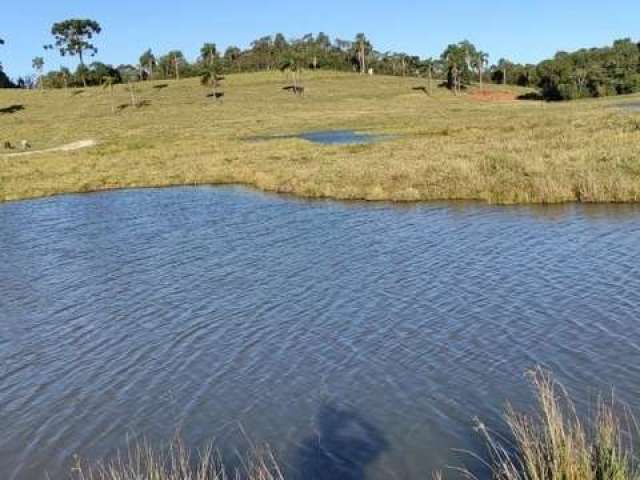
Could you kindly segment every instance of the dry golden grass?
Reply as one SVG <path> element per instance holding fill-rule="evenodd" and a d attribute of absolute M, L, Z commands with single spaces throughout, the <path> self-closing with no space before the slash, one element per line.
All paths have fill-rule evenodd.
<path fill-rule="evenodd" d="M 109 91 L 99 88 L 71 91 L 0 91 L 0 110 L 18 104 L 25 108 L 14 113 L 0 113 L 0 142 L 28 140 L 34 149 L 47 149 L 82 140 L 95 139 L 99 146 L 82 150 L 8 157 L 0 151 L 0 202 L 70 192 L 81 192 L 130 187 L 240 183 L 271 191 L 293 193 L 304 196 L 351 199 L 410 201 L 442 199 L 477 199 L 498 203 L 588 201 L 640 202 L 640 114 L 610 107 L 615 100 L 594 100 L 557 104 L 527 101 L 477 102 L 469 96 L 455 97 L 441 88 L 431 97 L 411 88 L 425 83 L 413 78 L 375 77 L 323 72 L 305 74 L 306 97 L 300 99 L 280 89 L 288 82 L 281 73 L 229 75 L 225 83 L 225 103 L 220 105 L 210 100 L 197 79 L 139 84 L 138 96 L 150 104 L 140 108 L 126 108 L 112 115 Z M 322 146 L 295 139 L 249 142 L 246 137 L 331 129 L 351 129 L 398 135 L 394 139 L 373 145 Z M 127 104 L 130 96 L 123 85 L 115 87 L 115 105 Z"/>
<path fill-rule="evenodd" d="M 79 459 L 72 471 L 72 480 L 285 480 L 272 453 L 267 449 L 261 452 L 255 450 L 249 458 L 242 461 L 242 466 L 231 471 L 222 463 L 221 456 L 211 448 L 207 448 L 195 454 L 186 448 L 182 442 L 177 438 L 164 453 L 151 447 L 147 444 L 142 444 L 131 448 L 125 457 L 119 456 L 113 461 L 101 464 L 84 466 Z"/>
<path fill-rule="evenodd" d="M 549 373 L 539 369 L 532 373 L 539 406 L 539 416 L 522 415 L 510 410 L 507 415 L 507 421 L 514 439 L 514 445 L 506 444 L 495 437 L 484 425 L 480 424 L 479 429 L 488 442 L 491 459 L 490 465 L 494 478 L 501 480 L 639 480 L 640 472 L 632 450 L 634 432 L 624 429 L 619 417 L 614 412 L 614 405 L 601 401 L 598 406 L 596 417 L 591 425 L 585 426 L 579 419 L 574 406 L 567 394 L 553 379 Z M 628 425 L 634 430 L 636 425 Z"/>

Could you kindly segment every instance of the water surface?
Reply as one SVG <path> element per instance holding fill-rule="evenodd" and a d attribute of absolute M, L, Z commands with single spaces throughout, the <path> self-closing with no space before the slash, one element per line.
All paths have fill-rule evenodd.
<path fill-rule="evenodd" d="M 264 141 L 282 139 L 301 139 L 313 143 L 324 145 L 359 145 L 375 143 L 392 137 L 388 135 L 358 132 L 351 130 L 328 130 L 326 131 L 312 131 L 289 135 L 280 135 L 255 137 L 251 140 Z"/>
<path fill-rule="evenodd" d="M 572 392 L 588 401 L 615 386 L 616 397 L 637 409 L 640 390 L 640 208 L 620 206 L 506 207 L 449 203 L 402 206 L 301 201 L 234 188 L 178 188 L 69 196 L 0 205 L 0 479 L 17 480 L 66 478 L 73 453 L 92 459 L 112 455 L 130 439 L 145 437 L 159 445 L 179 429 L 190 445 L 197 446 L 215 438 L 227 453 L 247 448 L 240 426 L 257 442 L 271 442 L 292 477 L 357 480 L 389 478 L 426 479 L 432 469 L 465 463 L 475 468 L 473 458 L 452 449 L 481 450 L 472 428 L 475 415 L 497 427 L 506 400 L 523 409 L 532 405 L 524 372 L 538 363 L 550 367 Z"/>
<path fill-rule="evenodd" d="M 640 101 L 626 101 L 622 102 L 619 102 L 615 104 L 617 107 L 622 109 L 628 112 L 640 112 Z"/>

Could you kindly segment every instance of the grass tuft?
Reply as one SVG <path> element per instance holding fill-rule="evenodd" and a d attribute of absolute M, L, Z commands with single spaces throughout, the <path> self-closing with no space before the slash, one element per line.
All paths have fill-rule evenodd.
<path fill-rule="evenodd" d="M 615 403 L 599 402 L 596 415 L 590 426 L 585 426 L 580 420 L 573 403 L 566 392 L 549 373 L 538 368 L 531 375 L 538 402 L 538 414 L 533 416 L 515 412 L 512 408 L 508 409 L 506 420 L 513 437 L 513 442 L 500 438 L 479 421 L 478 430 L 487 442 L 490 459 L 489 465 L 494 478 L 501 480 L 640 480 L 640 471 L 633 455 L 629 432 L 622 428 L 621 418 L 614 412 Z"/>
<path fill-rule="evenodd" d="M 146 442 L 131 448 L 123 458 L 120 454 L 114 461 L 95 465 L 84 465 L 78 458 L 72 472 L 72 480 L 285 480 L 273 455 L 269 449 L 261 451 L 255 450 L 248 459 L 242 461 L 242 467 L 231 471 L 223 464 L 221 455 L 210 446 L 195 453 L 186 448 L 180 439 L 173 441 L 165 453 L 155 449 Z"/>

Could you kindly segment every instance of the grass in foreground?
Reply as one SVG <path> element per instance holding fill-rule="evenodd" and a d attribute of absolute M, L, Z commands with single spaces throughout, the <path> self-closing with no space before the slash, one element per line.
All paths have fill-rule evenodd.
<path fill-rule="evenodd" d="M 624 429 L 611 404 L 600 401 L 594 421 L 587 426 L 580 421 L 573 404 L 562 387 L 555 382 L 549 373 L 539 369 L 532 373 L 539 409 L 536 416 L 523 415 L 509 409 L 506 416 L 513 440 L 499 438 L 480 422 L 478 429 L 487 443 L 489 454 L 486 464 L 495 480 L 640 480 L 640 470 L 632 451 L 632 435 Z M 74 470 L 74 480 L 225 480 L 229 478 L 248 480 L 286 480 L 270 450 L 261 453 L 254 452 L 241 469 L 229 474 L 218 456 L 209 448 L 195 457 L 179 441 L 174 443 L 166 454 L 159 453 L 146 445 L 132 449 L 125 460 L 119 458 L 111 463 L 87 468 L 78 465 Z M 433 479 L 444 479 L 443 474 L 433 474 Z M 327 478 L 323 472 L 317 472 L 319 478 Z M 470 478 L 476 479 L 470 472 L 462 472 Z"/>
<path fill-rule="evenodd" d="M 271 191 L 340 199 L 411 201 L 447 199 L 475 199 L 498 203 L 583 201 L 588 202 L 640 202 L 640 156 L 636 153 L 640 138 L 640 114 L 613 107 L 621 98 L 549 104 L 532 101 L 477 101 L 470 94 L 457 97 L 439 88 L 432 97 L 412 88 L 425 84 L 420 79 L 319 72 L 305 75 L 306 96 L 302 99 L 282 90 L 287 78 L 278 72 L 230 75 L 226 79 L 224 105 L 211 101 L 197 79 L 140 83 L 137 98 L 146 103 L 140 108 L 126 107 L 130 97 L 124 85 L 115 87 L 113 102 L 124 107 L 112 115 L 110 91 L 99 88 L 37 92 L 0 90 L 0 148 L 5 140 L 19 145 L 24 138 L 36 149 L 46 149 L 93 138 L 99 146 L 77 151 L 41 153 L 24 157 L 6 157 L 0 149 L 0 202 L 70 192 L 81 192 L 133 187 L 240 183 Z M 295 139 L 282 139 L 266 142 L 247 142 L 246 137 L 329 129 L 348 129 L 396 135 L 395 139 L 374 145 L 350 146 L 322 146 Z M 498 95 L 506 87 L 488 86 Z"/>
<path fill-rule="evenodd" d="M 221 457 L 212 448 L 208 448 L 195 454 L 187 449 L 179 439 L 172 443 L 166 454 L 153 449 L 148 444 L 142 444 L 131 449 L 125 458 L 119 457 L 112 462 L 95 466 L 83 466 L 79 460 L 73 470 L 72 480 L 284 480 L 277 463 L 270 451 L 262 453 L 255 452 L 240 469 L 230 472 L 221 461 Z"/>
<path fill-rule="evenodd" d="M 574 405 L 560 385 L 546 372 L 537 369 L 532 375 L 540 411 L 537 416 L 527 416 L 508 410 L 507 421 L 514 439 L 513 445 L 497 439 L 481 423 L 479 429 L 487 441 L 491 458 L 490 465 L 494 478 L 502 480 L 636 480 L 640 478 L 640 471 L 632 450 L 632 434 L 624 428 L 620 418 L 614 412 L 614 406 L 603 401 L 599 403 L 595 417 L 590 424 L 584 425 L 578 417 Z"/>

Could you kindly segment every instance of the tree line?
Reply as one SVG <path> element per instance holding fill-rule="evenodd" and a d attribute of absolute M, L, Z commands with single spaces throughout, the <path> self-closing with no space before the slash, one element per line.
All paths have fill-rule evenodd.
<path fill-rule="evenodd" d="M 379 52 L 364 33 L 359 33 L 353 40 L 331 39 L 326 33 L 310 34 L 289 40 L 281 33 L 255 39 L 246 50 L 232 45 L 221 52 L 213 41 L 204 43 L 197 58 L 190 62 L 181 50 L 173 50 L 157 56 L 150 48 L 142 52 L 136 64 L 109 65 L 98 61 L 86 62 L 86 57 L 95 57 L 98 51 L 92 39 L 102 32 L 100 23 L 89 19 L 70 19 L 52 25 L 53 44 L 44 45 L 44 50 L 58 50 L 61 55 L 78 57 L 79 64 L 75 72 L 64 67 L 44 73 L 44 57 L 36 56 L 33 60 L 34 76 L 20 79 L 14 84 L 0 71 L 0 87 L 12 86 L 58 88 L 103 85 L 106 78 L 111 83 L 127 83 L 136 81 L 177 79 L 207 75 L 212 78 L 227 73 L 266 71 L 279 69 L 293 71 L 294 81 L 303 70 L 329 70 L 404 76 L 414 76 L 434 79 L 457 94 L 473 83 L 479 83 L 481 88 L 485 82 L 538 88 L 542 98 L 549 100 L 565 100 L 640 92 L 640 44 L 628 39 L 616 40 L 612 46 L 579 50 L 573 53 L 559 52 L 551 59 L 535 64 L 521 64 L 502 59 L 490 66 L 489 55 L 467 40 L 448 45 L 438 58 L 425 58 L 400 52 Z"/>

